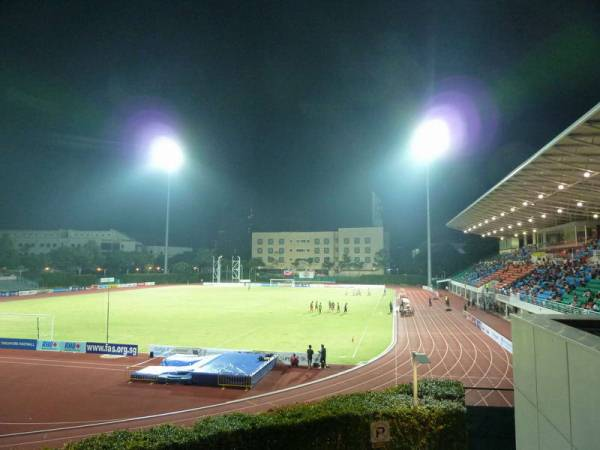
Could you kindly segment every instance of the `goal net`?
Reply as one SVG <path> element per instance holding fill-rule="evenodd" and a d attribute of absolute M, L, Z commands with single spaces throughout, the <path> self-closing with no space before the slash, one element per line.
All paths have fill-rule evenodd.
<path fill-rule="evenodd" d="M 47 314 L 6 313 L 0 313 L 0 337 L 11 338 L 35 339 L 44 340 L 54 340 L 54 316 Z"/>
<path fill-rule="evenodd" d="M 270 284 L 271 286 L 284 287 L 294 287 L 295 285 L 295 280 L 293 279 L 270 279 Z"/>

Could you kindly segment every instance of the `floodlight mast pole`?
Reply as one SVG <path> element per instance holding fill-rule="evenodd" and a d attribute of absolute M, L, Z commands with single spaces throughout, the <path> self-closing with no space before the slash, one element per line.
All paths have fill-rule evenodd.
<path fill-rule="evenodd" d="M 170 204 L 170 182 L 171 176 L 169 172 L 167 175 L 167 193 L 166 216 L 165 238 L 164 259 L 164 274 L 168 274 L 168 257 L 169 235 L 169 226 Z"/>
<path fill-rule="evenodd" d="M 429 184 L 430 173 L 429 175 L 430 170 L 429 163 L 426 166 L 426 198 L 427 220 L 427 286 L 432 287 L 432 279 L 431 256 L 431 237 L 430 214 L 430 182 Z"/>

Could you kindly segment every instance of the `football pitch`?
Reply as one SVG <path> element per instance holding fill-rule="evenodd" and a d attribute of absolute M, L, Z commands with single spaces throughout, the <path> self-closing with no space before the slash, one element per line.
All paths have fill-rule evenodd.
<path fill-rule="evenodd" d="M 109 342 L 140 345 L 140 351 L 147 351 L 150 344 L 239 349 L 302 352 L 311 344 L 317 349 L 322 343 L 328 348 L 328 363 L 352 364 L 368 360 L 386 348 L 392 339 L 392 317 L 389 313 L 389 304 L 394 294 L 389 288 L 385 296 L 382 287 L 360 288 L 361 295 L 353 295 L 353 290 L 347 288 L 238 287 L 177 286 L 145 289 L 110 291 Z M 35 316 L 12 316 L 7 313 L 30 314 L 45 314 L 54 318 L 54 340 L 87 341 L 105 342 L 106 338 L 107 306 L 107 291 L 92 293 L 0 302 L 0 337 L 36 338 L 37 326 Z M 311 300 L 323 303 L 322 313 L 308 311 Z M 341 312 L 329 312 L 328 307 L 329 300 L 340 304 Z M 44 317 L 41 322 L 41 337 L 49 330 Z M 343 313 L 344 303 L 348 303 L 348 313 Z"/>

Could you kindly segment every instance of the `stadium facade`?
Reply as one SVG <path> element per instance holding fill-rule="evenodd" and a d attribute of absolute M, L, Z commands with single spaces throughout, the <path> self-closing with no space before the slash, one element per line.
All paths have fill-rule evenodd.
<path fill-rule="evenodd" d="M 0 230 L 0 235 L 6 235 L 13 241 L 18 252 L 25 254 L 44 254 L 61 247 L 67 247 L 76 248 L 81 247 L 90 242 L 95 243 L 102 252 L 108 252 L 119 251 L 130 252 L 139 251 L 143 248 L 142 244 L 124 233 L 118 231 L 113 229 L 105 230 L 85 230 L 60 229 L 56 230 Z"/>
<path fill-rule="evenodd" d="M 388 248 L 386 234 L 383 227 L 363 227 L 359 228 L 340 228 L 336 231 L 292 232 L 252 232 L 252 258 L 260 258 L 268 268 L 283 269 L 299 269 L 328 270 L 336 267 L 339 272 L 382 274 L 384 270 L 383 261 Z"/>

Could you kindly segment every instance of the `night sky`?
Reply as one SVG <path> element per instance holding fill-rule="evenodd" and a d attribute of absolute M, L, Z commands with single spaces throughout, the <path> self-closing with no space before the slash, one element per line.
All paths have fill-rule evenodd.
<path fill-rule="evenodd" d="M 452 103 L 463 115 L 463 139 L 432 170 L 433 241 L 461 241 L 464 235 L 445 228 L 445 223 L 600 100 L 600 2 L 384 1 L 359 2 L 147 1 L 3 1 L 0 7 L 0 228 L 68 228 L 121 230 L 150 245 L 163 242 L 166 176 L 146 168 L 148 136 L 167 130 L 178 135 L 186 150 L 186 167 L 172 179 L 172 245 L 207 246 L 219 237 L 246 239 L 249 209 L 254 210 L 253 230 L 332 229 L 370 224 L 370 192 L 375 191 L 383 200 L 385 224 L 397 248 L 415 248 L 423 243 L 425 218 L 423 172 L 405 157 L 410 132 L 428 107 Z"/>

